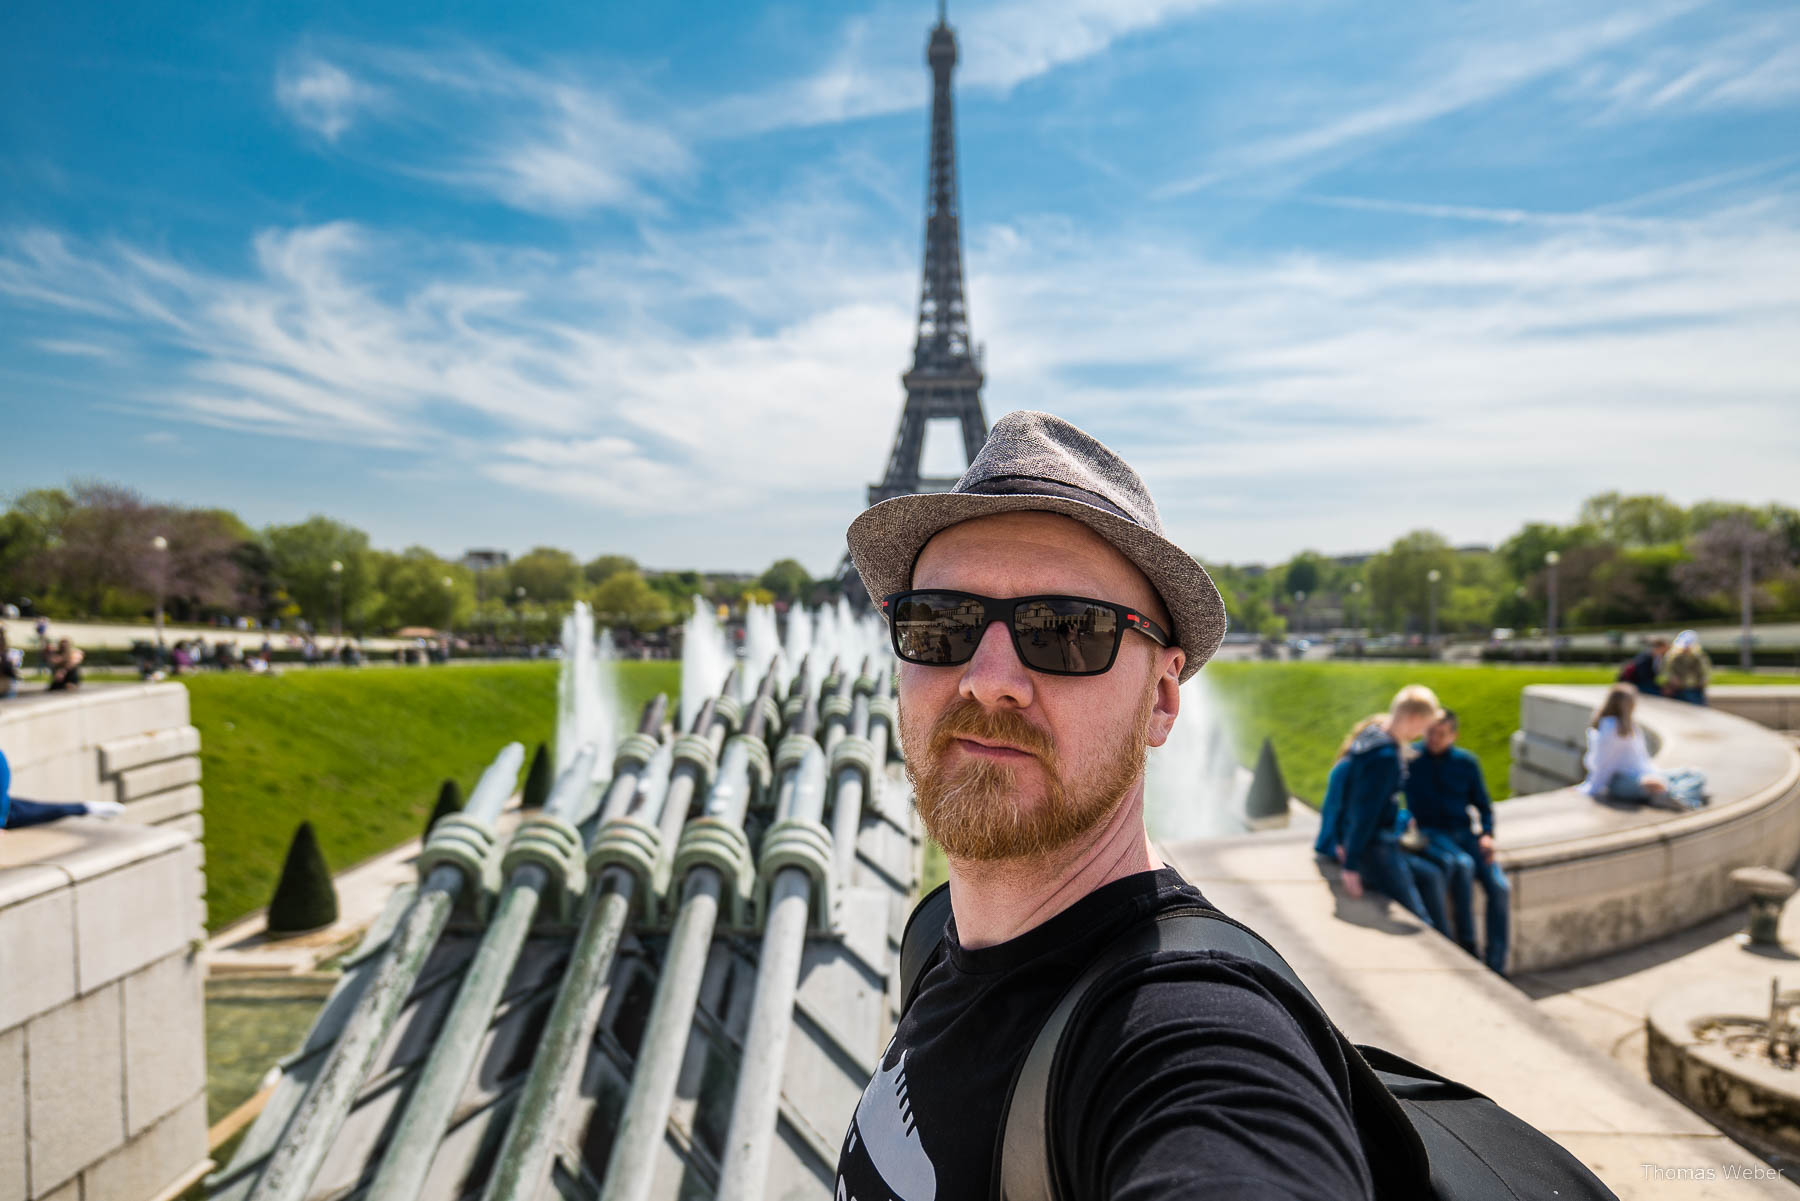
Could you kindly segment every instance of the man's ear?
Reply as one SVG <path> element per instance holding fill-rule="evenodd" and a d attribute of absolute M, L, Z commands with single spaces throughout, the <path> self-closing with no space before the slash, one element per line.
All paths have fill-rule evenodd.
<path fill-rule="evenodd" d="M 1158 674 L 1154 681 L 1155 695 L 1149 721 L 1148 742 L 1150 746 L 1161 747 L 1166 741 L 1180 710 L 1180 676 L 1185 663 L 1185 653 L 1179 646 L 1161 649 L 1155 664 Z"/>

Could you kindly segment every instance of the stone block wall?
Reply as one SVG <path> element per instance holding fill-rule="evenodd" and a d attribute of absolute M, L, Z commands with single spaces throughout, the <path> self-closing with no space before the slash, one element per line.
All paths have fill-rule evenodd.
<path fill-rule="evenodd" d="M 39 801 L 116 801 L 126 805 L 125 819 L 139 824 L 177 826 L 198 841 L 202 835 L 199 731 L 189 723 L 187 688 L 177 683 L 91 687 L 77 693 L 27 697 L 0 705 L 0 749 L 6 753 L 13 775 L 12 792 Z"/>
<path fill-rule="evenodd" d="M 207 1168 L 203 972 L 199 956 L 204 921 L 197 733 L 188 725 L 185 688 L 155 685 L 91 691 L 0 706 L 0 747 L 14 766 L 14 792 L 39 800 L 120 800 L 128 806 L 124 821 L 75 818 L 0 834 L 0 1201 L 73 1198 L 79 1201 L 148 1201 L 189 1183 Z"/>

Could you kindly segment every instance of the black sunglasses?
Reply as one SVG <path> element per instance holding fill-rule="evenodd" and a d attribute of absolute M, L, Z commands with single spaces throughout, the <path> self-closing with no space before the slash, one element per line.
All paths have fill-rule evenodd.
<path fill-rule="evenodd" d="M 1111 668 L 1126 630 L 1135 629 L 1166 648 L 1172 640 L 1153 620 L 1130 608 L 1100 600 L 1062 595 L 992 598 L 964 592 L 941 590 L 911 590 L 887 596 L 879 606 L 888 619 L 895 653 L 904 662 L 932 666 L 954 666 L 970 661 L 989 624 L 1004 621 L 1020 660 L 1031 669 L 1048 674 L 1078 676 L 1103 674 Z"/>

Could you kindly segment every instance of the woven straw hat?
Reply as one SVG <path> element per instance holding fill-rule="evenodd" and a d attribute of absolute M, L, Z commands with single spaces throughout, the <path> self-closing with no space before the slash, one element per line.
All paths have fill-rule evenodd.
<path fill-rule="evenodd" d="M 1172 616 L 1172 639 L 1187 653 L 1180 679 L 1187 680 L 1213 655 L 1225 634 L 1227 617 L 1219 594 L 1205 569 L 1164 535 L 1157 509 L 1141 478 L 1109 448 L 1066 420 L 1043 412 L 1015 411 L 999 419 L 974 461 L 950 492 L 893 497 L 866 510 L 848 527 L 848 545 L 866 590 L 875 601 L 911 587 L 916 560 L 929 539 L 949 526 L 978 517 L 1020 510 L 1055 512 L 1082 522 L 1111 543 L 1145 574 Z"/>

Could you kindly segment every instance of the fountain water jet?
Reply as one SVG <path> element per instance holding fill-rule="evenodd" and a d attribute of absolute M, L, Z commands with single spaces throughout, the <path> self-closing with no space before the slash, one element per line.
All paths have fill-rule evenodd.
<path fill-rule="evenodd" d="M 609 630 L 596 633 L 591 611 L 585 602 L 577 602 L 562 624 L 557 715 L 554 740 L 556 772 L 560 775 L 575 759 L 583 746 L 593 744 L 597 751 L 595 771 L 608 774 L 620 732 L 620 703 Z"/>
<path fill-rule="evenodd" d="M 679 729 L 687 730 L 702 704 L 718 693 L 735 661 L 724 631 L 717 620 L 710 604 L 702 597 L 694 596 L 692 612 L 683 627 Z"/>
<path fill-rule="evenodd" d="M 1150 751 L 1146 773 L 1145 814 L 1150 833 L 1155 839 L 1171 841 L 1245 833 L 1244 802 L 1250 774 L 1241 768 L 1232 752 L 1217 702 L 1202 672 L 1182 686 L 1180 711 L 1165 745 Z"/>

